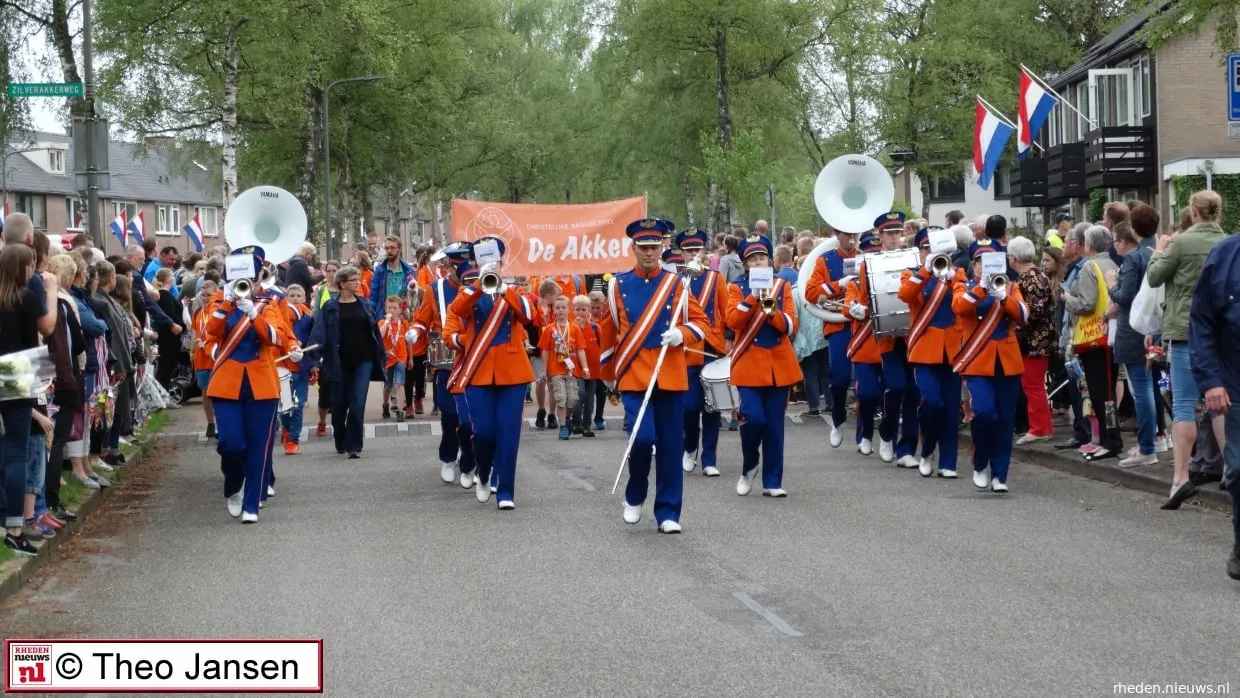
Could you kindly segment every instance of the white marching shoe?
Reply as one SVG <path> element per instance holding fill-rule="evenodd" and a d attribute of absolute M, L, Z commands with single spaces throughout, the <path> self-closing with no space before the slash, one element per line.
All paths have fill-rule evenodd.
<path fill-rule="evenodd" d="M 879 452 L 880 460 L 885 463 L 890 463 L 895 460 L 894 451 L 894 443 L 880 439 Z"/>
<path fill-rule="evenodd" d="M 949 479 L 957 479 L 958 475 L 956 470 L 939 469 L 938 476 L 942 478 Z"/>
<path fill-rule="evenodd" d="M 473 473 L 466 473 L 462 472 L 459 477 L 459 483 L 462 488 L 467 490 L 473 488 L 475 479 Z"/>
<path fill-rule="evenodd" d="M 227 510 L 230 517 L 237 518 L 242 515 L 243 495 L 240 491 L 239 492 L 226 498 Z"/>
<path fill-rule="evenodd" d="M 441 464 L 441 480 L 446 484 L 451 484 L 456 481 L 456 472 L 457 464 L 454 462 L 446 462 Z"/>
<path fill-rule="evenodd" d="M 492 491 L 487 482 L 478 478 L 475 485 L 475 490 L 476 498 L 479 503 L 487 503 L 490 499 Z"/>
<path fill-rule="evenodd" d="M 921 460 L 912 455 L 905 455 L 897 459 L 896 463 L 899 468 L 909 469 L 918 468 Z"/>
<path fill-rule="evenodd" d="M 658 529 L 660 533 L 667 534 L 678 534 L 682 532 L 682 527 L 678 522 L 669 520 L 659 525 Z"/>
<path fill-rule="evenodd" d="M 717 477 L 721 474 L 717 467 L 713 466 L 705 466 L 702 471 L 703 475 L 709 477 Z"/>
<path fill-rule="evenodd" d="M 770 497 L 778 498 L 782 498 L 787 497 L 787 492 L 782 488 L 774 488 L 772 489 L 763 489 L 763 496 Z"/>
<path fill-rule="evenodd" d="M 838 425 L 833 425 L 830 434 L 829 441 L 832 448 L 838 448 L 842 445 L 843 439 L 843 435 Z"/>
<path fill-rule="evenodd" d="M 241 523 L 246 524 L 254 523 L 258 522 L 258 516 L 256 513 L 244 512 L 241 516 Z"/>
<path fill-rule="evenodd" d="M 499 510 L 515 510 L 515 503 L 511 500 L 500 500 L 497 505 Z"/>
<path fill-rule="evenodd" d="M 976 488 L 984 490 L 988 488 L 990 484 L 989 467 L 981 471 L 974 470 L 973 475 L 973 483 Z"/>
<path fill-rule="evenodd" d="M 745 496 L 749 494 L 752 490 L 752 483 L 757 472 L 756 466 L 749 474 L 742 474 L 737 483 L 736 490 L 738 495 Z"/>
<path fill-rule="evenodd" d="M 696 451 L 692 452 L 685 452 L 682 461 L 682 468 L 685 473 L 692 473 L 696 466 Z"/>
<path fill-rule="evenodd" d="M 939 472 L 937 465 L 937 452 L 921 458 L 918 464 L 918 468 L 919 474 L 923 477 L 931 477 Z"/>
<path fill-rule="evenodd" d="M 628 524 L 636 524 L 641 520 L 642 514 L 642 507 L 629 505 L 626 501 L 624 505 L 623 516 L 623 521 Z"/>
<path fill-rule="evenodd" d="M 276 492 L 273 485 L 267 485 L 267 497 L 274 497 L 276 494 Z"/>
<path fill-rule="evenodd" d="M 990 487 L 991 491 L 997 493 L 1008 493 L 1009 491 L 1008 487 L 1006 484 L 999 481 L 996 478 L 991 480 Z"/>
<path fill-rule="evenodd" d="M 857 451 L 866 457 L 873 453 L 872 443 L 870 439 L 862 439 L 858 444 Z"/>

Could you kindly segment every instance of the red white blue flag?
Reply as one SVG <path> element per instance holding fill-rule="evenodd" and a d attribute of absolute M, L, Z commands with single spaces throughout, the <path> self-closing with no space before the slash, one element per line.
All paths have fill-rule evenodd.
<path fill-rule="evenodd" d="M 975 180 L 981 189 L 986 190 L 1000 161 L 1004 149 L 1014 130 L 1011 124 L 994 113 L 979 96 L 976 106 L 976 116 L 974 136 L 973 167 Z"/>
<path fill-rule="evenodd" d="M 200 222 L 198 216 L 194 216 L 182 229 L 200 253 L 203 249 L 203 234 Z"/>
<path fill-rule="evenodd" d="M 139 245 L 144 242 L 145 233 L 144 218 L 143 212 L 139 211 L 135 217 L 129 221 L 127 231 L 135 240 Z"/>
<path fill-rule="evenodd" d="M 123 208 L 110 224 L 110 228 L 115 236 L 118 240 L 123 248 L 127 246 L 127 227 L 125 210 L 124 212 Z"/>
<path fill-rule="evenodd" d="M 1018 99 L 1018 108 L 1017 121 L 1018 131 L 1017 146 L 1019 159 L 1025 159 L 1039 131 L 1045 124 L 1052 110 L 1058 101 L 1054 95 L 1043 87 L 1040 81 L 1030 74 L 1028 70 L 1022 67 Z"/>

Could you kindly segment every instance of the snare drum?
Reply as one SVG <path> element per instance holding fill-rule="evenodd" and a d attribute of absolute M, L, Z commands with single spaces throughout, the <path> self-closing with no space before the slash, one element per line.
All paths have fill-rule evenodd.
<path fill-rule="evenodd" d="M 724 357 L 703 365 L 700 378 L 705 398 L 705 407 L 707 412 L 727 412 L 737 408 L 739 404 L 739 395 L 735 386 L 730 385 L 730 377 L 731 357 Z"/>
<path fill-rule="evenodd" d="M 277 367 L 277 373 L 279 377 L 280 387 L 280 398 L 279 413 L 284 414 L 292 411 L 296 408 L 297 404 L 293 391 L 291 381 L 291 371 L 284 367 Z"/>
<path fill-rule="evenodd" d="M 898 298 L 903 270 L 920 266 L 920 252 L 915 247 L 900 250 L 871 253 L 864 256 L 867 275 L 870 309 L 873 322 L 873 333 L 875 337 L 904 337 L 909 333 L 911 316 L 909 306 Z"/>

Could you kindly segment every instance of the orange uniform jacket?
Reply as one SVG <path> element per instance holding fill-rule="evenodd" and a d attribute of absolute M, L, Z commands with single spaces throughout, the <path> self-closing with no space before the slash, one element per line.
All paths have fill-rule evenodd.
<path fill-rule="evenodd" d="M 807 302 L 816 304 L 824 297 L 829 300 L 842 300 L 847 293 L 841 281 L 846 276 L 843 272 L 843 260 L 852 259 L 858 256 L 857 249 L 848 254 L 837 248 L 818 257 L 815 261 L 812 273 L 806 285 L 805 294 Z M 824 322 L 824 337 L 844 330 L 845 324 Z"/>
<path fill-rule="evenodd" d="M 852 320 L 853 337 L 849 345 L 848 355 L 852 363 L 880 364 L 882 351 L 879 340 L 875 338 L 873 334 L 871 321 L 868 316 L 868 294 L 862 294 L 861 277 L 850 281 L 847 285 L 845 300 L 845 316 L 850 317 L 846 310 L 855 303 L 867 308 L 867 319 L 863 321 Z"/>
<path fill-rule="evenodd" d="M 213 299 L 207 303 L 195 313 L 192 319 L 192 329 L 195 339 L 192 355 L 193 367 L 195 371 L 211 370 L 214 366 L 215 358 L 218 347 L 218 343 L 214 341 L 208 332 L 207 326 L 211 315 L 217 302 Z"/>
<path fill-rule="evenodd" d="M 1015 330 L 1017 324 L 1027 321 L 1028 311 L 1017 284 L 1009 284 L 1007 298 L 997 305 L 982 286 L 973 282 L 956 286 L 952 307 L 959 318 L 964 339 L 962 347 L 956 358 L 954 369 L 961 376 L 981 376 L 988 377 L 996 375 L 995 366 L 999 361 L 1005 376 L 1016 376 L 1023 373 L 1023 361 Z"/>
<path fill-rule="evenodd" d="M 679 277 L 659 267 L 648 273 L 636 268 L 613 277 L 608 293 L 610 312 L 601 326 L 604 371 L 608 364 L 613 364 L 619 391 L 645 391 L 650 383 L 661 347 L 661 335 L 672 326 L 680 330 L 686 342 L 705 339 L 708 321 L 696 299 L 686 291 Z M 689 389 L 685 347 L 669 347 L 657 378 L 657 386 L 662 390 L 683 391 Z M 659 288 L 671 289 L 660 298 L 658 307 L 651 308 L 650 321 L 643 327 L 639 323 L 646 315 L 645 310 L 655 302 Z M 687 317 L 672 318 L 679 305 L 682 295 L 687 295 Z M 644 332 L 630 336 L 630 332 Z"/>
<path fill-rule="evenodd" d="M 236 309 L 233 302 L 223 300 L 215 305 L 207 324 L 208 341 L 218 343 L 217 360 L 208 386 L 207 397 L 234 400 L 240 399 L 243 380 L 248 380 L 254 400 L 280 399 L 280 387 L 274 359 L 298 345 L 289 330 L 278 303 L 259 301 L 256 305 L 258 313 L 252 322 Z M 243 321 L 250 326 L 235 341 L 233 330 Z"/>
<path fill-rule="evenodd" d="M 917 270 L 905 270 L 902 274 L 898 296 L 910 309 L 910 333 L 907 338 L 908 359 L 911 363 L 936 365 L 951 364 L 959 350 L 962 339 L 961 330 L 953 306 L 956 287 L 965 283 L 964 271 L 955 267 L 954 276 L 944 282 L 923 267 Z"/>
<path fill-rule="evenodd" d="M 802 375 L 792 342 L 798 328 L 797 313 L 791 285 L 778 279 L 778 300 L 775 312 L 766 317 L 755 295 L 745 285 L 729 284 L 726 317 L 726 324 L 737 339 L 734 345 L 730 384 L 740 387 L 785 387 L 794 385 L 802 380 Z M 745 350 L 737 356 L 738 347 Z"/>
<path fill-rule="evenodd" d="M 384 343 L 386 358 L 386 368 L 390 368 L 398 364 L 406 364 L 409 360 L 409 346 L 405 336 L 409 328 L 408 322 L 398 316 L 391 322 L 386 316 L 378 321 L 378 326 Z"/>
<path fill-rule="evenodd" d="M 527 338 L 523 324 L 531 322 L 533 308 L 521 289 L 511 284 L 503 296 L 492 299 L 482 292 L 479 282 L 461 289 L 449 308 L 451 312 L 462 317 L 464 326 L 472 325 L 473 332 L 468 349 L 463 343 L 465 334 L 458 332 L 448 337 L 449 346 L 466 355 L 462 363 L 462 373 L 470 374 L 466 384 L 476 386 L 504 386 L 528 383 L 534 380 L 533 368 L 524 348 Z M 506 304 L 506 312 L 496 311 L 496 317 L 502 317 L 488 346 L 475 348 L 473 344 L 483 339 L 494 303 Z"/>
<path fill-rule="evenodd" d="M 711 270 L 706 270 L 691 282 L 690 286 L 708 321 L 705 338 L 701 340 L 691 337 L 686 338 L 685 346 L 698 351 L 708 352 L 721 358 L 726 352 L 725 330 L 727 313 L 729 306 L 729 288 L 722 274 Z M 707 361 L 707 355 L 689 351 L 686 356 L 687 365 L 691 367 L 704 365 Z"/>

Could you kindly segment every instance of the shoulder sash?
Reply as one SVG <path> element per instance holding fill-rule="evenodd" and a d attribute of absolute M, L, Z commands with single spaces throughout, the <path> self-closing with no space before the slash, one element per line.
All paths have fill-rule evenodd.
<path fill-rule="evenodd" d="M 941 280 L 935 280 L 937 283 L 928 302 L 923 305 L 910 331 L 905 344 L 911 348 L 923 335 L 938 311 L 949 286 Z"/>
<path fill-rule="evenodd" d="M 765 314 L 760 307 L 754 309 L 753 314 L 750 318 L 748 323 L 735 342 L 731 355 L 733 363 L 737 362 L 741 357 L 752 345 L 766 320 Z M 776 278 L 775 283 L 772 288 L 773 295 L 782 302 L 783 294 L 786 283 L 783 279 Z"/>
<path fill-rule="evenodd" d="M 996 300 L 984 318 L 978 324 L 962 346 L 953 369 L 957 373 L 961 373 L 970 366 L 972 362 L 976 360 L 998 324 L 1002 309 L 1002 302 Z"/>
<path fill-rule="evenodd" d="M 502 297 L 497 297 L 481 331 L 474 338 L 465 354 L 464 358 L 455 366 L 448 380 L 449 387 L 455 386 L 460 380 L 464 386 L 469 385 L 480 364 L 485 353 L 498 332 L 503 321 L 507 317 L 508 307 L 507 300 Z"/>
<path fill-rule="evenodd" d="M 233 352 L 244 337 L 245 333 L 253 326 L 249 317 L 243 315 L 239 322 L 235 325 L 223 344 L 219 347 L 212 370 L 212 376 L 230 357 Z M 256 313 L 261 314 L 265 308 L 266 300 L 261 300 L 255 306 Z M 276 338 L 272 337 L 273 345 Z M 218 308 L 215 312 L 221 312 Z M 272 332 L 276 331 L 271 327 Z"/>
<path fill-rule="evenodd" d="M 663 307 L 679 284 L 681 278 L 671 273 L 665 273 L 659 285 L 636 322 L 630 325 L 626 334 L 620 341 L 616 353 L 615 374 L 618 380 L 627 370 L 639 352 L 646 339 L 654 328 L 655 322 Z"/>

